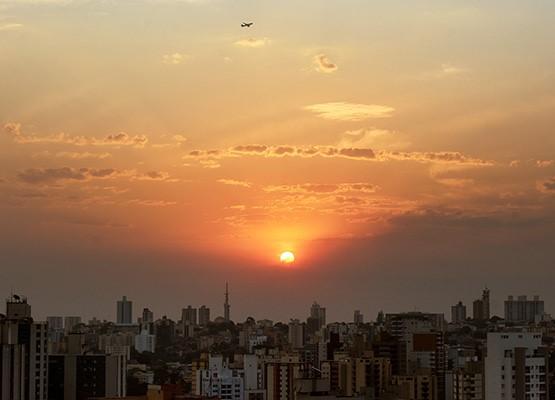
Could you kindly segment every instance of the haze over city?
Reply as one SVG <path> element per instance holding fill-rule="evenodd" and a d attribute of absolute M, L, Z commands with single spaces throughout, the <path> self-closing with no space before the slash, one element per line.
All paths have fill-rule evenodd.
<path fill-rule="evenodd" d="M 506 295 L 542 295 L 548 309 L 555 305 L 552 271 L 555 254 L 555 137 L 553 133 L 555 5 L 552 1 L 342 1 L 168 0 L 160 1 L 0 0 L 0 293 L 26 293 L 38 319 L 54 314 L 115 319 L 114 302 L 123 295 L 161 315 L 178 316 L 184 304 L 204 304 L 221 311 L 225 282 L 229 281 L 234 315 L 240 321 L 250 316 L 285 321 L 306 316 L 306 307 L 315 300 L 326 305 L 330 322 L 350 319 L 355 308 L 373 319 L 380 310 L 391 312 L 422 310 L 445 313 L 460 299 L 469 304 L 486 285 L 492 292 L 491 313 L 502 316 Z"/>

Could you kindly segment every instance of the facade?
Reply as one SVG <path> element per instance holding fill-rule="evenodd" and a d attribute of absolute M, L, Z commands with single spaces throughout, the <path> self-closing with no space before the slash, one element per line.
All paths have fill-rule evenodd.
<path fill-rule="evenodd" d="M 155 322 L 154 321 L 154 313 L 148 308 L 144 308 L 142 314 L 141 323 L 146 324 Z"/>
<path fill-rule="evenodd" d="M 64 330 L 66 335 L 70 333 L 73 333 L 77 326 L 81 324 L 82 322 L 81 317 L 77 316 L 66 316 L 64 319 Z"/>
<path fill-rule="evenodd" d="M 354 314 L 353 322 L 358 325 L 364 323 L 364 319 L 363 314 L 359 311 L 361 310 L 356 310 L 355 309 Z"/>
<path fill-rule="evenodd" d="M 445 398 L 455 400 L 485 400 L 485 382 L 483 364 L 482 362 L 475 361 L 473 362 L 468 362 L 464 367 L 456 368 L 450 375 L 451 380 L 452 378 L 450 394 Z"/>
<path fill-rule="evenodd" d="M 326 309 L 325 307 L 321 307 L 317 302 L 314 302 L 311 307 L 309 320 L 314 321 L 315 325 L 314 328 L 317 328 L 316 331 L 320 330 L 322 327 L 326 325 Z"/>
<path fill-rule="evenodd" d="M 209 308 L 204 305 L 202 305 L 199 309 L 198 311 L 199 323 L 200 326 L 207 326 L 210 321 L 210 308 Z"/>
<path fill-rule="evenodd" d="M 489 320 L 491 316 L 490 313 L 490 292 L 488 288 L 485 288 L 482 293 L 481 299 L 476 299 L 473 303 L 473 319 L 477 321 L 485 321 Z"/>
<path fill-rule="evenodd" d="M 126 393 L 126 364 L 125 357 L 120 355 L 72 354 L 63 354 L 61 355 L 50 355 L 49 360 L 48 393 L 48 400 L 85 400 L 95 397 L 124 397 Z"/>
<path fill-rule="evenodd" d="M 523 332 L 490 332 L 487 336 L 487 355 L 485 359 L 485 398 L 503 400 L 527 400 L 531 399 L 538 400 L 548 400 L 547 377 L 547 361 L 542 344 L 542 335 L 537 333 Z"/>
<path fill-rule="evenodd" d="M 47 324 L 33 321 L 31 317 L 31 308 L 25 297 L 13 296 L 7 301 L 6 316 L 0 319 L 0 400 L 47 400 L 48 361 L 48 339 Z"/>
<path fill-rule="evenodd" d="M 544 301 L 540 300 L 539 296 L 534 296 L 532 300 L 528 300 L 527 296 L 518 296 L 517 300 L 513 296 L 509 296 L 504 305 L 504 314 L 506 322 L 527 323 L 532 323 L 540 320 L 544 314 Z"/>
<path fill-rule="evenodd" d="M 148 330 L 143 330 L 140 334 L 135 336 L 134 341 L 134 346 L 136 351 L 140 353 L 147 352 L 154 353 L 156 346 L 156 335 L 150 334 Z"/>
<path fill-rule="evenodd" d="M 182 309 L 182 323 L 185 325 L 189 325 L 196 326 L 197 324 L 197 309 L 189 305 L 187 308 Z"/>
<path fill-rule="evenodd" d="M 132 302 L 128 300 L 126 296 L 123 296 L 122 299 L 117 302 L 117 316 L 116 323 L 119 325 L 129 325 L 133 323 Z"/>
<path fill-rule="evenodd" d="M 304 344 L 304 325 L 297 319 L 292 319 L 288 325 L 289 330 L 288 331 L 288 340 L 290 344 L 293 349 L 299 349 L 303 348 Z"/>
<path fill-rule="evenodd" d="M 212 397 L 216 396 L 221 400 L 244 400 L 244 392 L 245 388 L 244 373 L 243 369 L 231 369 L 224 360 L 222 355 L 209 357 L 208 368 L 196 370 L 196 395 Z"/>
<path fill-rule="evenodd" d="M 465 322 L 466 320 L 466 307 L 460 300 L 457 304 L 451 307 L 451 322 L 456 324 Z"/>

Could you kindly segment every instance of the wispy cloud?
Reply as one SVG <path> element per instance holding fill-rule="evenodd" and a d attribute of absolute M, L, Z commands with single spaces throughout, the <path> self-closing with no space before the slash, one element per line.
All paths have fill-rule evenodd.
<path fill-rule="evenodd" d="M 318 116 L 325 119 L 341 121 L 360 121 L 377 118 L 390 118 L 395 110 L 392 107 L 380 105 L 372 105 L 343 102 L 329 102 L 331 103 L 326 103 L 310 105 L 305 107 L 305 110 L 313 112 Z"/>
<path fill-rule="evenodd" d="M 252 183 L 247 181 L 231 179 L 220 179 L 216 181 L 222 184 L 234 186 L 238 186 L 248 188 L 252 187 Z"/>
<path fill-rule="evenodd" d="M 11 31 L 18 30 L 22 28 L 23 28 L 23 24 L 17 23 L 9 23 L 5 24 L 0 24 L 0 32 L 5 31 Z"/>
<path fill-rule="evenodd" d="M 101 153 L 81 152 L 62 152 L 52 153 L 48 151 L 45 151 L 37 153 L 32 156 L 36 158 L 41 157 L 50 157 L 72 159 L 78 160 L 85 159 L 105 159 L 113 156 L 109 153 L 105 152 Z"/>
<path fill-rule="evenodd" d="M 250 48 L 260 48 L 270 44 L 270 40 L 267 38 L 245 38 L 243 39 L 237 40 L 234 44 L 239 47 Z"/>
<path fill-rule="evenodd" d="M 218 160 L 226 158 L 234 158 L 248 156 L 256 156 L 268 158 L 283 157 L 289 157 L 310 158 L 314 157 L 341 158 L 362 161 L 389 162 L 394 161 L 409 161 L 436 164 L 446 164 L 470 166 L 488 166 L 493 165 L 492 161 L 474 158 L 459 152 L 407 152 L 380 150 L 376 151 L 371 148 L 352 148 L 332 146 L 292 146 L 288 145 L 272 146 L 256 144 L 235 146 L 227 149 L 199 150 L 194 150 L 185 155 L 184 159 L 196 159 L 204 166 L 215 168 L 220 166 Z"/>
<path fill-rule="evenodd" d="M 334 194 L 354 192 L 370 193 L 374 193 L 378 190 L 378 186 L 367 183 L 347 183 L 331 184 L 309 183 L 304 184 L 290 185 L 274 185 L 266 186 L 262 189 L 267 192 L 303 193 L 322 194 Z"/>
<path fill-rule="evenodd" d="M 186 55 L 178 52 L 175 52 L 175 53 L 163 55 L 162 60 L 164 64 L 173 65 L 177 65 L 182 63 L 188 60 L 189 56 Z"/>
<path fill-rule="evenodd" d="M 23 170 L 17 174 L 17 178 L 24 183 L 36 185 L 42 185 L 57 184 L 63 182 L 83 182 L 98 179 L 104 179 L 127 178 L 131 180 L 148 181 L 157 181 L 174 182 L 178 180 L 170 177 L 169 173 L 165 172 L 151 171 L 144 173 L 138 172 L 134 170 L 120 170 L 113 168 L 93 169 L 95 168 L 81 168 L 61 167 L 59 168 L 31 168 Z"/>
<path fill-rule="evenodd" d="M 21 128 L 21 124 L 12 122 L 4 125 L 4 131 L 13 138 L 14 142 L 21 144 L 37 144 L 41 143 L 64 144 L 79 146 L 131 146 L 137 148 L 143 148 L 148 142 L 148 138 L 144 135 L 136 135 L 132 136 L 124 132 L 114 133 L 101 138 L 81 136 L 73 136 L 62 133 L 44 136 L 30 135 L 23 135 Z"/>
<path fill-rule="evenodd" d="M 315 70 L 319 72 L 328 74 L 336 72 L 338 70 L 338 66 L 330 60 L 328 56 L 324 54 L 319 54 L 313 57 L 313 63 L 315 66 Z"/>

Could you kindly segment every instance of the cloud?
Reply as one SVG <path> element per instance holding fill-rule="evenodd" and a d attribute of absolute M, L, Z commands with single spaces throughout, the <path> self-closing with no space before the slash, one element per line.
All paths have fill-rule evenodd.
<path fill-rule="evenodd" d="M 128 201 L 128 204 L 144 206 L 149 207 L 163 207 L 172 206 L 177 204 L 178 203 L 174 201 L 156 200 L 134 199 Z"/>
<path fill-rule="evenodd" d="M 112 168 L 97 169 L 87 168 L 80 168 L 62 167 L 60 168 L 32 168 L 23 170 L 17 174 L 17 178 L 24 183 L 37 185 L 54 184 L 62 182 L 82 182 L 97 179 L 112 179 L 125 177 L 134 180 L 174 182 L 178 179 L 172 179 L 167 172 L 149 171 L 151 172 L 142 173 L 132 170 L 119 170 Z"/>
<path fill-rule="evenodd" d="M 176 52 L 177 53 L 163 55 L 162 59 L 164 64 L 173 65 L 177 65 L 182 63 L 186 61 L 189 57 L 187 55 Z"/>
<path fill-rule="evenodd" d="M 360 121 L 377 118 L 390 118 L 395 108 L 381 105 L 371 105 L 342 102 L 331 102 L 329 103 L 325 103 L 306 106 L 304 109 L 313 112 L 318 116 L 325 119 L 341 121 Z"/>
<path fill-rule="evenodd" d="M 378 186 L 367 183 L 350 183 L 328 184 L 306 183 L 305 184 L 289 185 L 272 185 L 264 187 L 263 190 L 267 192 L 305 193 L 316 194 L 334 194 L 354 192 L 365 193 L 375 193 L 379 188 Z"/>
<path fill-rule="evenodd" d="M 6 24 L 0 24 L 0 32 L 5 31 L 9 31 L 18 30 L 22 28 L 23 28 L 23 24 L 17 23 L 10 23 Z"/>
<path fill-rule="evenodd" d="M 552 177 L 545 181 L 539 183 L 538 185 L 538 189 L 542 192 L 555 194 L 555 177 Z"/>
<path fill-rule="evenodd" d="M 149 181 L 170 181 L 174 182 L 178 181 L 177 179 L 173 178 L 171 178 L 169 173 L 168 172 L 160 171 L 148 171 L 150 172 L 142 173 L 135 173 L 132 175 L 132 179 L 134 180 Z"/>
<path fill-rule="evenodd" d="M 363 129 L 348 131 L 344 133 L 338 144 L 339 147 L 367 147 L 383 149 L 402 149 L 410 146 L 411 143 L 403 138 L 398 133 L 386 130 L 373 128 L 371 129 Z"/>
<path fill-rule="evenodd" d="M 440 72 L 441 75 L 446 77 L 449 76 L 453 76 L 460 75 L 466 72 L 467 70 L 463 68 L 459 67 L 449 64 L 442 64 Z"/>
<path fill-rule="evenodd" d="M 371 148 L 367 148 L 328 146 L 308 146 L 304 147 L 284 145 L 274 146 L 253 144 L 249 145 L 240 145 L 222 150 L 215 149 L 211 150 L 194 150 L 188 153 L 184 158 L 198 160 L 200 164 L 208 168 L 218 168 L 220 165 L 218 160 L 229 158 L 234 158 L 246 156 L 255 156 L 267 158 L 286 157 L 313 158 L 311 157 L 340 158 L 362 161 L 387 162 L 392 161 L 410 161 L 434 164 L 445 164 L 461 166 L 491 166 L 494 162 L 467 156 L 459 152 L 405 152 L 381 150 L 376 152 Z"/>
<path fill-rule="evenodd" d="M 250 48 L 260 48 L 270 44 L 270 40 L 267 38 L 244 38 L 246 39 L 241 39 L 235 42 L 234 45 L 239 47 Z"/>
<path fill-rule="evenodd" d="M 239 186 L 243 187 L 248 188 L 252 187 L 252 183 L 247 181 L 238 180 L 232 179 L 220 179 L 216 181 L 219 183 L 221 183 L 227 185 L 235 186 Z"/>
<path fill-rule="evenodd" d="M 33 157 L 51 157 L 60 158 L 75 159 L 79 160 L 84 159 L 105 159 L 113 156 L 109 153 L 105 152 L 101 153 L 81 152 L 58 152 L 53 154 L 48 151 L 44 151 L 39 153 L 34 154 Z"/>
<path fill-rule="evenodd" d="M 338 66 L 335 63 L 331 62 L 327 55 L 323 54 L 319 54 L 313 57 L 313 62 L 315 66 L 315 70 L 319 72 L 328 74 L 336 72 L 338 70 Z"/>
<path fill-rule="evenodd" d="M 539 168 L 547 168 L 555 165 L 555 160 L 537 160 L 536 162 L 536 166 Z"/>
<path fill-rule="evenodd" d="M 56 183 L 60 181 L 84 181 L 92 179 L 106 179 L 118 176 L 120 172 L 112 168 L 100 169 L 94 169 L 84 168 L 76 169 L 68 167 L 63 167 L 61 168 L 48 168 L 44 169 L 34 168 L 24 170 L 17 175 L 18 179 L 26 183 L 33 184 L 43 184 Z"/>
<path fill-rule="evenodd" d="M 144 135 L 139 135 L 131 136 L 124 132 L 114 133 L 101 138 L 78 136 L 72 136 L 62 133 L 44 136 L 28 135 L 24 135 L 21 130 L 21 124 L 11 122 L 4 125 L 4 131 L 13 138 L 14 142 L 21 144 L 36 144 L 41 143 L 62 144 L 66 144 L 78 146 L 131 146 L 137 148 L 143 148 L 148 142 L 148 138 Z"/>

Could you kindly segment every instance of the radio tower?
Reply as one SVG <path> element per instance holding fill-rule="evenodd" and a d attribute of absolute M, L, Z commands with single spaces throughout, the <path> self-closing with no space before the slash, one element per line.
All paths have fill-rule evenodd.
<path fill-rule="evenodd" d="M 225 321 L 230 321 L 230 309 L 229 298 L 228 283 L 226 282 L 225 300 L 224 307 L 224 317 Z"/>

